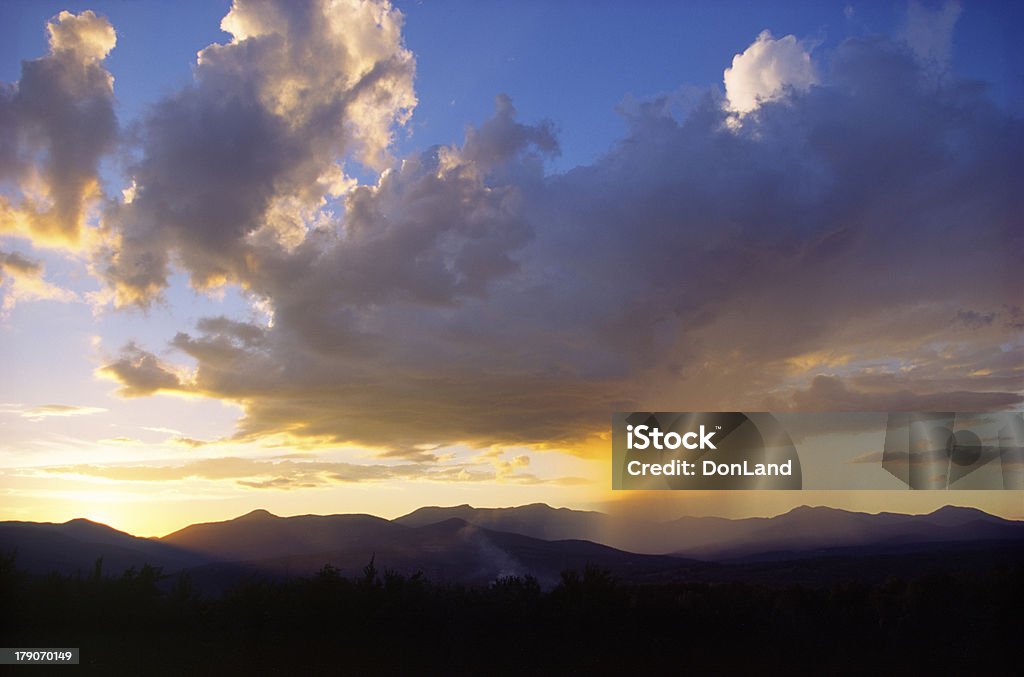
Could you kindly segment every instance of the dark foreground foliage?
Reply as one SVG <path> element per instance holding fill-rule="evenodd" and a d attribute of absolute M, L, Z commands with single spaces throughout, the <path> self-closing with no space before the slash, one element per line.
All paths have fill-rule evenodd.
<path fill-rule="evenodd" d="M 1020 668 L 1019 650 L 1024 604 L 1024 565 L 970 574 L 937 575 L 873 585 L 851 583 L 822 588 L 725 583 L 621 584 L 599 569 L 563 573 L 561 584 L 546 592 L 531 578 L 504 578 L 483 589 L 437 584 L 380 570 L 371 562 L 359 579 L 346 578 L 329 566 L 311 578 L 280 582 L 246 580 L 218 599 L 196 595 L 186 576 L 166 577 L 150 566 L 108 578 L 98 565 L 92 576 L 30 577 L 18 571 L 12 555 L 0 559 L 0 644 L 6 646 L 81 647 L 83 667 L 15 668 L 11 671 L 62 674 L 523 674 L 606 673 L 653 669 L 656 673 L 760 671 L 913 673 L 1011 674 Z"/>

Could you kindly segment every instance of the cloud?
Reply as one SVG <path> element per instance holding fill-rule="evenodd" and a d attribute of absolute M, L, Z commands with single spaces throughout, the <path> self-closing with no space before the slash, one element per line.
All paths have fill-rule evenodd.
<path fill-rule="evenodd" d="M 0 182 L 13 188 L 0 196 L 0 231 L 28 236 L 37 244 L 77 247 L 86 225 L 87 208 L 101 197 L 98 169 L 101 158 L 114 149 L 119 131 L 113 107 L 113 78 L 101 63 L 116 44 L 116 34 L 108 21 L 88 10 L 76 15 L 64 10 L 48 23 L 49 53 L 41 58 L 23 62 L 21 76 L 16 84 L 0 88 Z"/>
<path fill-rule="evenodd" d="M 497 477 L 502 478 L 514 476 L 517 468 L 521 468 L 529 466 L 531 458 L 527 455 L 518 455 L 508 460 L 500 459 L 495 459 L 491 462 L 494 465 Z"/>
<path fill-rule="evenodd" d="M 74 301 L 78 297 L 74 292 L 59 287 L 43 279 L 44 268 L 41 262 L 26 257 L 16 252 L 0 252 L 0 291 L 2 295 L 0 302 L 0 317 L 6 316 L 18 303 L 34 300 L 52 300 L 65 302 Z"/>
<path fill-rule="evenodd" d="M 130 397 L 177 392 L 234 401 L 243 407 L 238 440 L 281 434 L 291 439 L 366 445 L 410 465 L 440 462 L 434 447 L 516 445 L 605 453 L 609 412 L 636 409 L 957 409 L 1019 407 L 1023 386 L 1020 296 L 1024 275 L 1014 253 L 1024 249 L 1017 218 L 1024 202 L 1012 179 L 1022 174 L 1024 128 L 1019 118 L 997 106 L 978 82 L 934 74 L 934 62 L 948 59 L 959 6 L 948 4 L 935 13 L 912 5 L 905 35 L 849 38 L 822 60 L 805 40 L 762 33 L 724 70 L 725 107 L 716 89 L 688 95 L 684 114 L 668 95 L 624 106 L 627 134 L 592 164 L 561 174 L 546 173 L 545 162 L 559 150 L 555 128 L 546 120 L 521 120 L 509 96 L 498 95 L 492 116 L 467 130 L 464 141 L 394 159 L 391 142 L 415 107 L 415 58 L 402 42 L 402 15 L 386 2 L 235 2 L 223 24 L 231 39 L 200 51 L 192 83 L 156 102 L 131 135 L 127 198 L 102 203 L 102 241 L 92 265 L 116 305 L 150 305 L 160 297 L 173 270 L 183 271 L 196 288 L 235 284 L 270 321 L 208 316 L 168 337 L 170 351 L 130 342 L 98 370 Z M 99 190 L 96 168 L 116 140 L 112 81 L 102 62 L 117 37 L 103 18 L 62 13 L 50 23 L 50 54 L 25 64 L 20 81 L 0 94 L 0 179 L 19 188 L 0 207 L 1 228 L 71 243 L 79 239 Z M 7 299 L 61 293 L 43 283 L 39 264 L 13 253 L 0 258 Z M 444 471 L 456 476 L 502 473 L 512 460 Z M 315 481 L 279 472 L 240 479 L 260 483 Z M 350 174 L 369 172 L 378 178 L 359 185 Z"/>
<path fill-rule="evenodd" d="M 148 427 L 144 426 L 140 429 L 146 430 L 152 432 L 164 433 L 175 436 L 180 437 L 184 435 L 181 431 L 175 429 L 164 427 Z"/>
<path fill-rule="evenodd" d="M 66 55 L 78 62 L 87 63 L 103 60 L 116 45 L 116 35 L 114 29 L 105 18 L 98 17 L 91 11 L 87 10 L 78 15 L 63 10 L 47 27 L 51 52 L 54 56 L 61 57 Z"/>
<path fill-rule="evenodd" d="M 0 251 L 0 271 L 13 275 L 24 276 L 38 276 L 42 274 L 43 270 L 41 263 L 27 258 L 17 252 L 8 253 Z"/>
<path fill-rule="evenodd" d="M 132 343 L 101 372 L 122 382 L 126 396 L 180 391 L 234 401 L 246 410 L 237 434 L 241 440 L 275 434 L 392 449 L 391 458 L 430 459 L 429 445 L 519 445 L 605 453 L 609 412 L 625 410 L 818 410 L 979 409 L 1018 406 L 1024 386 L 1020 335 L 1011 322 L 1024 275 L 1013 253 L 1024 249 L 1016 218 L 1024 206 L 1009 177 L 1022 175 L 1021 120 L 994 105 L 977 83 L 949 78 L 937 83 L 902 42 L 878 36 L 846 40 L 825 64 L 815 64 L 797 39 L 761 36 L 732 64 L 734 105 L 758 107 L 739 127 L 711 90 L 680 119 L 658 98 L 628 109 L 628 134 L 595 163 L 562 174 L 546 175 L 543 161 L 558 150 L 551 124 L 522 122 L 508 97 L 497 98 L 494 115 L 468 132 L 462 145 L 431 148 L 396 163 L 373 184 L 352 188 L 331 205 L 318 178 L 333 165 L 320 154 L 320 123 L 283 120 L 274 107 L 292 105 L 278 84 L 323 76 L 303 71 L 317 65 L 290 57 L 271 69 L 301 23 L 273 20 L 250 37 L 217 47 L 201 60 L 195 85 L 159 104 L 145 131 L 136 198 L 123 213 L 123 232 L 164 263 L 174 254 L 199 287 L 223 275 L 272 312 L 270 325 L 214 316 L 172 337 L 169 346 L 195 364 L 194 371 L 176 367 Z M 402 82 L 411 65 L 398 36 L 365 29 L 387 57 L 375 62 Z M 114 276 L 144 297 L 165 285 L 164 273 L 141 258 L 135 267 L 149 282 Z M 348 110 L 349 88 L 318 96 L 308 110 Z M 293 240 L 267 220 L 272 212 L 306 224 Z M 336 153 L 359 144 L 345 132 Z"/>
<path fill-rule="evenodd" d="M 49 404 L 30 408 L 24 414 L 28 417 L 37 417 L 42 418 L 56 416 L 61 417 L 86 415 L 104 412 L 104 408 L 56 404 Z"/>
<path fill-rule="evenodd" d="M 307 231 L 316 231 L 322 208 L 353 186 L 343 167 L 346 157 L 378 171 L 391 164 L 389 149 L 396 126 L 405 123 L 417 101 L 412 86 L 416 62 L 401 40 L 402 15 L 385 1 L 293 2 L 236 0 L 221 27 L 233 36 L 227 44 L 213 44 L 199 52 L 193 84 L 155 104 L 139 130 L 141 159 L 130 167 L 133 182 L 132 201 L 111 206 L 105 217 L 112 244 L 99 254 L 96 267 L 112 286 L 116 305 L 148 305 L 167 286 L 172 254 L 198 288 L 232 282 L 247 285 L 300 243 L 308 241 Z"/>
<path fill-rule="evenodd" d="M 434 449 L 425 449 L 414 447 L 398 447 L 383 451 L 378 455 L 382 458 L 395 458 L 420 463 L 430 463 L 439 461 L 442 457 L 434 453 Z"/>
<path fill-rule="evenodd" d="M 179 437 L 174 437 L 172 441 L 177 444 L 193 449 L 203 447 L 212 443 L 209 441 L 186 437 L 178 436 Z"/>
<path fill-rule="evenodd" d="M 128 445 L 135 446 L 145 444 L 140 440 L 136 438 L 122 436 L 117 437 L 102 439 L 98 442 L 105 445 Z"/>
<path fill-rule="evenodd" d="M 272 479 L 259 481 L 254 481 L 238 480 L 237 483 L 242 486 L 257 489 L 283 489 L 314 488 L 319 485 L 313 482 L 303 482 L 294 480 L 287 477 L 277 477 Z"/>
<path fill-rule="evenodd" d="M 813 378 L 809 388 L 791 393 L 791 404 L 796 410 L 807 411 L 987 411 L 1013 408 L 1024 402 L 1024 396 L 1016 392 L 978 392 L 967 390 L 945 390 L 930 384 L 926 392 L 898 388 L 902 378 L 889 378 L 884 389 L 858 388 L 840 377 L 820 375 Z"/>
<path fill-rule="evenodd" d="M 90 415 L 106 412 L 107 409 L 98 407 L 58 404 L 50 404 L 34 406 L 15 404 L 0 405 L 0 413 L 18 414 L 22 417 L 35 422 L 54 417 L 72 417 Z"/>
<path fill-rule="evenodd" d="M 176 372 L 165 364 L 155 355 L 138 347 L 135 343 L 131 342 L 123 346 L 117 359 L 103 366 L 98 370 L 98 374 L 114 379 L 122 385 L 120 392 L 124 397 L 135 397 L 151 395 L 161 391 L 182 391 L 186 386 Z"/>
<path fill-rule="evenodd" d="M 975 310 L 959 310 L 956 315 L 957 321 L 961 322 L 968 327 L 979 328 L 991 325 L 996 316 L 994 312 L 983 313 Z"/>
<path fill-rule="evenodd" d="M 905 33 L 905 39 L 914 53 L 924 64 L 926 68 L 942 71 L 948 67 L 952 54 L 952 45 L 954 29 L 962 10 L 961 3 L 957 0 L 945 0 L 942 5 L 932 9 L 916 0 L 911 0 L 908 5 Z"/>
<path fill-rule="evenodd" d="M 233 457 L 194 460 L 183 464 L 167 465 L 105 465 L 83 464 L 64 466 L 50 466 L 40 469 L 48 474 L 73 475 L 116 481 L 137 482 L 158 482 L 192 480 L 233 481 L 242 486 L 260 489 L 285 489 L 314 487 L 342 483 L 355 483 L 394 480 L 411 480 L 489 482 L 497 479 L 528 484 L 552 482 L 559 484 L 575 484 L 587 481 L 572 477 L 547 480 L 530 475 L 520 475 L 509 472 L 503 474 L 479 465 L 467 464 L 439 465 L 432 463 L 405 463 L 396 465 L 347 463 L 343 462 L 277 459 L 267 460 Z"/>
<path fill-rule="evenodd" d="M 767 29 L 743 52 L 734 57 L 731 66 L 724 71 L 724 82 L 728 107 L 733 111 L 742 114 L 749 113 L 766 101 L 775 100 L 783 96 L 788 88 L 803 92 L 818 81 L 808 49 L 791 34 L 775 40 Z"/>

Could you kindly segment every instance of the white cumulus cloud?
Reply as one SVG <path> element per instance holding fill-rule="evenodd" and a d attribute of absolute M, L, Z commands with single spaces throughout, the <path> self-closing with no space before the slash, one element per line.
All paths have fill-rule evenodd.
<path fill-rule="evenodd" d="M 763 102 L 776 99 L 783 96 L 787 87 L 803 91 L 818 81 L 808 49 L 791 34 L 775 40 L 767 29 L 743 52 L 734 57 L 731 66 L 724 71 L 724 81 L 729 109 L 743 115 L 755 109 Z"/>

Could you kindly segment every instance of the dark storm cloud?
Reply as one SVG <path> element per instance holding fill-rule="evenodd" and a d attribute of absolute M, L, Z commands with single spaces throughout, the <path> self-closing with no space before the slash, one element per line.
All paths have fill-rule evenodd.
<path fill-rule="evenodd" d="M 956 320 L 969 327 L 978 328 L 991 325 L 996 316 L 994 312 L 981 313 L 973 310 L 962 310 L 957 312 L 956 316 Z"/>
<path fill-rule="evenodd" d="M 897 411 L 906 410 L 929 411 L 990 411 L 1019 406 L 1024 399 L 1020 394 L 1011 392 L 977 392 L 966 390 L 944 390 L 929 392 L 916 392 L 909 389 L 898 389 L 899 381 L 895 379 L 890 389 L 860 389 L 838 377 L 820 375 L 815 377 L 807 389 L 792 393 L 792 403 L 795 408 L 802 411 Z"/>
<path fill-rule="evenodd" d="M 389 168 L 376 183 L 345 191 L 342 210 L 330 211 L 327 179 L 338 156 L 367 146 L 347 133 L 346 115 L 366 115 L 381 153 L 404 94 L 412 63 L 397 39 L 376 39 L 355 86 L 347 81 L 289 118 L 290 94 L 321 66 L 299 46 L 322 38 L 287 8 L 235 5 L 236 21 L 285 11 L 282 26 L 206 50 L 195 85 L 159 104 L 145 129 L 137 198 L 114 215 L 124 241 L 108 271 L 126 301 L 145 303 L 162 289 L 173 257 L 200 287 L 221 280 L 241 285 L 273 315 L 267 325 L 210 317 L 171 342 L 197 365 L 187 382 L 136 346 L 105 369 L 134 394 L 181 390 L 237 401 L 245 407 L 240 437 L 279 433 L 413 450 L 426 443 L 522 443 L 574 448 L 607 428 L 609 412 L 632 409 L 985 409 L 1019 405 L 1024 384 L 1019 333 L 1005 322 L 985 322 L 989 309 L 1018 307 L 1024 276 L 1016 252 L 1024 251 L 1024 199 L 1016 186 L 1024 160 L 1024 124 L 991 102 L 982 84 L 934 74 L 944 41 L 930 49 L 880 37 L 851 39 L 811 63 L 797 40 L 763 35 L 738 59 L 728 101 L 711 91 L 680 120 L 666 96 L 630 106 L 627 135 L 596 162 L 561 175 L 544 175 L 543 159 L 558 150 L 550 123 L 523 124 L 507 96 L 498 98 L 494 116 L 468 132 L 463 146 L 436 147 Z M 374 116 L 356 104 L 363 87 L 384 87 L 383 111 Z M 742 90 L 761 81 L 757 68 L 771 68 L 771 89 Z"/>

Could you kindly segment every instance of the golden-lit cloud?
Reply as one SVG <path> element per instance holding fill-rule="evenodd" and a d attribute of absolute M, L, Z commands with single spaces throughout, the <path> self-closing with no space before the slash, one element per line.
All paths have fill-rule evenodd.
<path fill-rule="evenodd" d="M 545 175 L 542 162 L 559 148 L 550 123 L 522 123 L 509 97 L 498 97 L 494 113 L 456 146 L 430 149 L 344 194 L 344 216 L 324 216 L 296 247 L 246 249 L 243 265 L 235 265 L 233 247 L 204 247 L 273 317 L 272 324 L 209 316 L 174 335 L 161 359 L 136 344 L 104 368 L 129 394 L 180 392 L 231 401 L 244 407 L 238 440 L 277 434 L 387 449 L 411 459 L 430 457 L 421 445 L 518 445 L 599 457 L 606 454 L 610 412 L 625 410 L 802 410 L 999 409 L 1021 405 L 1024 388 L 1019 298 L 1024 274 L 1009 253 L 1023 244 L 1011 217 L 1024 206 L 1001 178 L 1018 159 L 999 130 L 1020 125 L 966 83 L 935 84 L 906 44 L 882 38 L 844 42 L 826 67 L 814 63 L 815 86 L 785 88 L 783 99 L 765 95 L 739 128 L 726 123 L 732 114 L 712 92 L 682 120 L 654 100 L 628 113 L 629 136 L 593 164 L 559 175 Z M 953 137 L 976 139 L 969 155 L 946 152 Z M 230 212 L 230 200 L 208 205 Z M 899 116 L 865 112 L 899 109 Z"/>
<path fill-rule="evenodd" d="M 114 29 L 107 20 L 88 10 L 76 15 L 64 10 L 48 23 L 49 54 L 22 64 L 21 77 L 13 87 L 0 89 L 0 181 L 13 185 L 14 191 L 0 196 L 0 233 L 13 233 L 30 238 L 36 245 L 78 248 L 85 230 L 88 211 L 101 197 L 98 168 L 102 157 L 113 150 L 117 140 L 118 126 L 114 110 L 113 79 L 102 63 L 117 41 Z"/>
<path fill-rule="evenodd" d="M 384 0 L 322 0 L 306 3 L 236 0 L 221 25 L 233 38 L 225 44 L 212 44 L 199 52 L 192 85 L 156 103 L 139 128 L 139 159 L 130 165 L 131 200 L 111 205 L 104 218 L 111 233 L 94 266 L 112 289 L 109 299 L 117 305 L 150 305 L 167 285 L 173 256 L 188 273 L 193 287 L 204 290 L 229 282 L 252 287 L 255 278 L 272 272 L 274 258 L 288 254 L 318 231 L 322 208 L 355 185 L 343 171 L 346 159 L 379 171 L 392 164 L 390 150 L 395 128 L 406 123 L 416 103 L 413 82 L 416 62 L 401 40 L 402 15 Z"/>
<path fill-rule="evenodd" d="M 41 421 L 48 418 L 59 417 L 71 417 L 86 416 L 105 412 L 108 410 L 100 407 L 57 404 L 49 404 L 34 406 L 15 404 L 0 404 L 0 413 L 14 414 L 31 421 Z"/>
<path fill-rule="evenodd" d="M 530 464 L 526 456 L 518 456 L 509 461 L 502 461 L 496 464 L 459 462 L 447 464 L 425 463 L 373 464 L 284 459 L 259 459 L 228 457 L 201 459 L 173 465 L 104 465 L 82 464 L 63 466 L 49 466 L 38 471 L 46 474 L 98 479 L 119 482 L 169 482 L 189 480 L 231 481 L 245 487 L 263 489 L 288 489 L 320 487 L 341 484 L 398 480 L 423 480 L 445 482 L 498 482 L 567 485 L 587 483 L 586 479 L 572 476 L 544 478 L 517 470 Z"/>
<path fill-rule="evenodd" d="M 126 143 L 123 198 L 104 201 L 92 270 L 104 286 L 93 302 L 152 307 L 179 271 L 196 290 L 235 286 L 252 305 L 253 315 L 203 317 L 168 333 L 166 345 L 128 341 L 96 369 L 130 398 L 170 394 L 236 403 L 244 413 L 231 440 L 241 443 L 281 437 L 297 448 L 358 445 L 397 463 L 443 463 L 443 447 L 515 446 L 595 457 L 606 455 L 609 415 L 620 410 L 809 410 L 988 409 L 1021 406 L 1024 390 L 1019 223 L 1024 198 L 1005 178 L 1022 173 L 1022 123 L 973 82 L 953 75 L 936 79 L 923 54 L 944 55 L 957 13 L 949 9 L 930 34 L 846 39 L 822 60 L 805 40 L 761 33 L 725 67 L 725 92 L 710 87 L 682 117 L 659 95 L 625 109 L 626 135 L 590 164 L 559 174 L 545 169 L 560 147 L 552 121 L 522 119 L 509 96 L 498 94 L 491 117 L 468 129 L 462 142 L 394 158 L 393 139 L 415 107 L 415 58 L 403 42 L 401 13 L 384 0 L 298 3 L 238 0 L 222 22 L 231 39 L 200 51 L 192 82 L 152 103 Z M 114 31 L 98 16 L 62 14 L 51 25 L 51 54 L 27 64 L 17 87 L 3 93 L 0 115 L 21 130 L 32 82 L 48 82 L 70 113 L 38 135 L 42 163 L 0 160 L 25 194 L 60 194 L 66 240 L 81 229 L 100 157 L 117 135 L 104 57 L 114 45 Z M 28 198 L 0 207 L 5 219 L 33 233 Z M 508 459 L 463 472 L 525 478 L 525 468 Z M 57 148 L 86 148 L 58 177 Z M 179 433 L 177 448 L 206 449 L 203 439 Z M 74 67 L 84 75 L 76 90 L 61 74 Z M 243 481 L 282 484 L 275 475 Z"/>
<path fill-rule="evenodd" d="M 17 304 L 28 301 L 47 300 L 66 302 L 75 300 L 79 297 L 72 291 L 53 284 L 44 279 L 44 268 L 40 262 L 30 259 L 16 252 L 0 252 L 0 317 L 7 315 Z"/>

